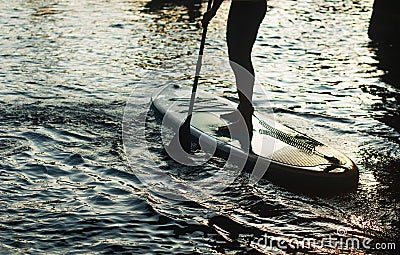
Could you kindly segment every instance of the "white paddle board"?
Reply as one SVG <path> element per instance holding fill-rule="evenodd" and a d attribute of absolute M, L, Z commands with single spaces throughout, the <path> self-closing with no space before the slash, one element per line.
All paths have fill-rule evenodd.
<path fill-rule="evenodd" d="M 347 191 L 356 187 L 358 182 L 358 168 L 351 159 L 337 150 L 291 128 L 276 122 L 273 118 L 257 111 L 254 112 L 252 121 L 253 125 L 253 136 L 251 140 L 251 150 L 244 148 L 239 140 L 221 135 L 217 131 L 218 127 L 230 123 L 221 118 L 221 115 L 231 112 L 236 108 L 236 104 L 226 99 L 198 89 L 196 96 L 190 129 L 192 138 L 196 141 L 202 136 L 203 141 L 216 144 L 216 156 L 228 157 L 234 149 L 236 156 L 246 159 L 246 167 L 249 171 L 257 164 L 258 168 L 264 168 L 263 177 L 275 183 L 293 190 L 323 192 L 336 192 Z M 168 85 L 152 95 L 152 105 L 156 113 L 167 120 L 172 126 L 179 127 L 186 118 L 192 88 L 186 86 Z"/>

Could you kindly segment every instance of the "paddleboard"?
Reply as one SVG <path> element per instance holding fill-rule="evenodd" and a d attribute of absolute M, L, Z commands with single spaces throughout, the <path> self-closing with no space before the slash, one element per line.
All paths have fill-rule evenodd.
<path fill-rule="evenodd" d="M 234 150 L 236 156 L 246 160 L 245 169 L 251 171 L 253 167 L 264 168 L 263 177 L 281 186 L 294 190 L 318 192 L 341 192 L 356 188 L 358 181 L 358 168 L 351 159 L 339 151 L 309 136 L 277 122 L 269 115 L 256 111 L 254 112 L 252 121 L 253 125 L 253 134 L 250 147 L 243 147 L 243 143 L 238 139 L 219 134 L 217 130 L 219 126 L 230 124 L 220 116 L 229 113 L 236 109 L 236 104 L 227 99 L 202 90 L 198 89 L 196 95 L 190 130 L 192 139 L 197 142 L 201 136 L 203 143 L 216 144 L 215 156 L 229 157 Z M 176 130 L 186 118 L 191 92 L 191 88 L 187 86 L 168 85 L 155 92 L 152 96 L 152 106 L 158 116 L 162 118 Z"/>

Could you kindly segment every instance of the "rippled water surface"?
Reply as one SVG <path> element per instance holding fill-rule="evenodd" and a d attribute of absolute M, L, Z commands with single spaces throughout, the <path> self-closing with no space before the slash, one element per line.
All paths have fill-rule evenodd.
<path fill-rule="evenodd" d="M 137 179 L 137 173 L 163 169 L 172 173 L 187 170 L 187 175 L 193 174 L 193 169 L 185 169 L 169 160 L 158 145 L 154 116 L 148 115 L 146 141 L 127 131 L 129 141 L 135 148 L 129 162 L 123 148 L 122 127 L 125 105 L 129 102 L 129 111 L 138 114 L 147 109 L 151 93 L 163 84 L 173 81 L 190 86 L 200 35 L 199 17 L 206 5 L 181 1 L 93 1 L 89 0 L 45 1 L 0 1 L 0 253 L 9 254 L 119 254 L 181 254 L 336 253 L 350 253 L 345 246 L 337 250 L 328 247 L 284 248 L 276 242 L 269 247 L 253 243 L 266 235 L 288 244 L 293 238 L 300 241 L 310 237 L 320 241 L 327 236 L 351 237 L 376 243 L 399 243 L 400 148 L 399 105 L 399 84 L 389 81 L 381 51 L 368 40 L 367 31 L 373 0 L 348 1 L 308 0 L 304 1 L 270 0 L 268 12 L 260 30 L 253 54 L 259 85 L 267 94 L 255 93 L 255 103 L 260 110 L 266 109 L 271 102 L 277 120 L 347 153 L 360 168 L 359 186 L 355 192 L 326 197 L 293 193 L 266 181 L 253 185 L 248 184 L 245 177 L 239 178 L 221 193 L 202 199 L 188 195 L 185 200 L 178 201 L 161 196 Z M 235 98 L 232 75 L 226 62 L 225 25 L 229 4 L 227 0 L 210 26 L 207 41 L 204 74 L 200 86 L 208 91 L 230 98 Z M 194 171 L 218 171 L 225 163 L 216 157 Z M 361 247 L 356 251 L 369 254 L 394 253 Z M 143 131 L 142 123 L 135 123 Z"/>

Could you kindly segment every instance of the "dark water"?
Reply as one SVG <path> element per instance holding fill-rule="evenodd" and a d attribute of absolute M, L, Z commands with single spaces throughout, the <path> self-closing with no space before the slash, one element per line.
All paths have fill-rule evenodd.
<path fill-rule="evenodd" d="M 253 244 L 266 234 L 286 243 L 311 237 L 320 242 L 331 234 L 334 238 L 349 237 L 370 241 L 371 246 L 377 243 L 399 243 L 400 148 L 399 121 L 399 84 L 390 81 L 382 56 L 384 50 L 376 48 L 367 37 L 368 24 L 372 9 L 372 0 L 350 1 L 269 1 L 269 9 L 254 50 L 254 60 L 260 85 L 266 91 L 278 120 L 333 146 L 348 154 L 360 168 L 359 188 L 353 193 L 324 197 L 295 194 L 266 181 L 253 185 L 240 178 L 219 194 L 202 199 L 189 196 L 187 201 L 178 201 L 160 196 L 138 180 L 136 173 L 158 169 L 182 172 L 182 167 L 168 160 L 158 144 L 153 117 L 149 116 L 147 142 L 128 132 L 130 142 L 137 146 L 128 161 L 123 147 L 122 126 L 126 102 L 130 102 L 131 111 L 138 113 L 146 109 L 150 94 L 165 81 L 178 80 L 183 84 L 190 84 L 201 30 L 197 19 L 206 6 L 176 1 L 45 1 L 17 1 L 0 1 L 0 217 L 0 254 L 177 254 L 338 253 L 346 254 L 352 252 L 346 245 L 337 250 L 324 247 L 284 248 L 276 242 L 270 247 Z M 201 87 L 229 98 L 234 97 L 231 74 L 227 73 L 224 25 L 229 5 L 225 3 L 210 28 L 206 52 L 210 55 Z M 358 252 L 369 254 L 395 254 L 394 250 L 379 250 L 359 247 Z M 217 171 L 224 162 L 213 157 L 203 168 Z M 265 94 L 256 93 L 255 102 L 260 109 L 266 106 Z"/>

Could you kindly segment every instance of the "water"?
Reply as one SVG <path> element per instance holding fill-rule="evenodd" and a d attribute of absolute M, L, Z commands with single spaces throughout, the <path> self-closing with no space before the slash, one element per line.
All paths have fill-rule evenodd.
<path fill-rule="evenodd" d="M 352 237 L 377 243 L 399 243 L 399 172 L 400 168 L 399 85 L 390 81 L 379 49 L 370 43 L 366 33 L 372 9 L 372 0 L 350 1 L 269 1 L 269 10 L 260 30 L 253 57 L 260 85 L 266 91 L 278 120 L 333 146 L 353 158 L 360 169 L 360 183 L 356 192 L 328 197 L 323 197 L 292 193 L 267 181 L 252 186 L 240 178 L 224 191 L 205 200 L 189 196 L 189 201 L 177 201 L 160 196 L 138 180 L 135 173 L 146 170 L 167 169 L 172 173 L 183 170 L 166 158 L 152 133 L 155 123 L 150 115 L 147 144 L 133 135 L 130 140 L 136 144 L 136 158 L 129 164 L 122 146 L 122 122 L 126 101 L 138 111 L 145 109 L 149 94 L 170 79 L 177 79 L 184 84 L 190 84 L 201 31 L 198 20 L 205 7 L 174 1 L 45 1 L 0 1 L 0 82 L 0 179 L 0 253 L 9 254 L 122 254 L 177 254 L 316 253 L 336 253 L 334 249 L 321 249 L 317 246 L 302 249 L 297 247 L 285 249 L 276 242 L 271 247 L 253 244 L 265 235 L 290 243 L 293 238 L 300 241 L 310 237 L 320 241 L 327 236 Z M 229 98 L 234 97 L 231 74 L 227 70 L 224 26 L 229 5 L 225 2 L 210 27 L 206 51 L 209 57 L 201 87 Z M 220 159 L 214 158 L 202 168 L 217 171 L 224 164 Z M 389 254 L 395 251 L 361 248 L 357 251 L 369 254 Z M 257 93 L 255 100 L 260 109 L 266 106 L 265 95 Z M 342 247 L 336 252 L 349 253 L 349 249 Z"/>

